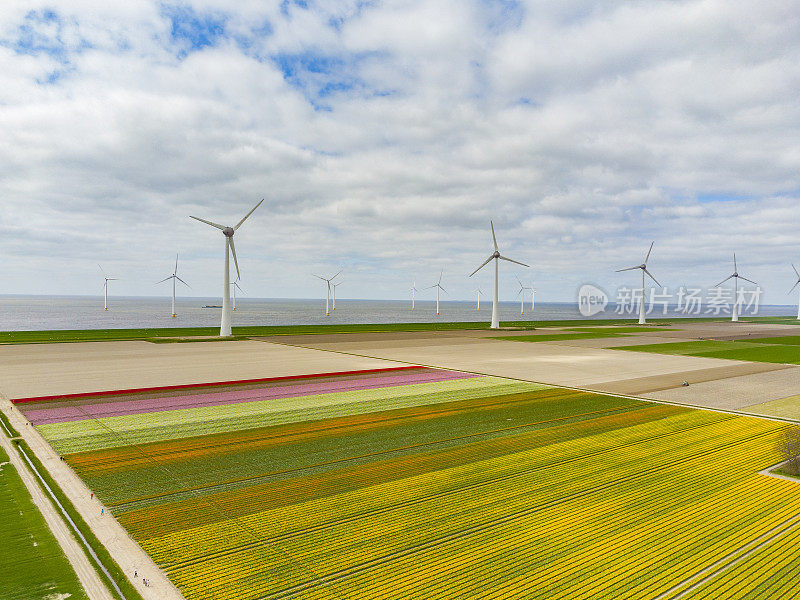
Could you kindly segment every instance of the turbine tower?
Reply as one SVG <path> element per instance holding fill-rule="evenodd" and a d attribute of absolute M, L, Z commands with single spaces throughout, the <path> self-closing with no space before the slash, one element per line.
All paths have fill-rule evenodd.
<path fill-rule="evenodd" d="M 645 311 L 645 273 L 658 285 L 661 285 L 647 269 L 647 263 L 654 244 L 653 240 L 643 263 L 639 265 L 615 271 L 620 272 L 638 269 L 642 270 L 642 291 L 640 303 L 639 318 L 638 324 L 646 324 Z"/>
<path fill-rule="evenodd" d="M 411 311 L 415 310 L 415 293 L 419 291 L 416 287 L 415 281 L 414 281 L 410 289 L 411 293 Z"/>
<path fill-rule="evenodd" d="M 440 290 L 447 293 L 445 289 L 441 286 L 441 282 L 443 274 L 443 268 L 440 274 L 440 276 L 436 284 L 430 286 L 426 289 L 436 288 L 436 313 L 437 317 L 440 313 L 439 310 Z"/>
<path fill-rule="evenodd" d="M 797 279 L 794 285 L 790 290 L 789 293 L 795 289 L 800 283 L 800 274 L 794 265 L 793 263 L 792 266 L 797 277 Z M 799 296 L 798 303 L 798 314 L 797 319 L 800 320 L 800 298 Z"/>
<path fill-rule="evenodd" d="M 718 287 L 730 279 L 734 278 L 734 303 L 732 309 L 732 322 L 738 322 L 738 308 L 739 302 L 738 279 L 742 279 L 755 285 L 759 284 L 738 274 L 738 269 L 735 252 L 733 256 L 734 262 L 734 273 L 716 285 L 715 287 Z"/>
<path fill-rule="evenodd" d="M 477 306 L 476 310 L 480 310 L 480 298 L 483 293 L 481 289 L 479 287 L 476 289 L 477 301 Z"/>
<path fill-rule="evenodd" d="M 188 287 L 190 287 L 187 283 L 177 276 L 178 254 L 176 252 L 176 260 L 174 269 L 173 274 L 159 281 L 156 285 L 167 281 L 172 280 L 172 305 L 171 315 L 173 318 L 176 317 L 175 305 L 176 293 L 176 281 L 179 281 Z"/>
<path fill-rule="evenodd" d="M 107 311 L 108 309 L 108 282 L 113 280 L 117 280 L 117 278 L 109 278 L 98 263 L 98 266 L 103 274 L 104 278 L 104 310 Z"/>
<path fill-rule="evenodd" d="M 225 259 L 223 289 L 221 322 L 220 333 L 220 337 L 228 337 L 232 335 L 231 328 L 230 276 L 229 261 L 232 253 L 237 274 L 237 280 L 240 276 L 238 262 L 235 251 L 234 236 L 235 232 L 244 222 L 264 201 L 263 198 L 233 227 L 225 226 L 190 215 L 191 218 L 207 224 L 222 231 L 225 238 Z"/>
<path fill-rule="evenodd" d="M 493 226 L 493 222 L 490 221 L 494 248 L 494 252 L 474 271 L 470 274 L 470 278 L 493 259 L 494 261 L 494 282 L 493 297 L 492 316 L 490 328 L 498 330 L 499 326 L 498 303 L 498 274 L 499 268 L 498 266 L 499 260 L 503 260 L 524 266 L 529 268 L 529 265 L 505 257 L 500 254 Z"/>
<path fill-rule="evenodd" d="M 240 286 L 236 280 L 230 283 L 233 295 L 232 300 L 232 310 L 237 310 L 237 296 L 236 289 L 244 293 L 243 289 Z"/>
<path fill-rule="evenodd" d="M 332 283 L 332 310 L 335 311 L 336 309 L 336 288 L 344 282 L 342 281 L 336 283 Z"/>
<path fill-rule="evenodd" d="M 316 277 L 326 282 L 327 287 L 326 302 L 326 316 L 330 316 L 330 302 L 332 286 L 333 281 L 342 271 L 338 271 L 333 277 L 327 278 L 317 275 L 313 275 Z"/>

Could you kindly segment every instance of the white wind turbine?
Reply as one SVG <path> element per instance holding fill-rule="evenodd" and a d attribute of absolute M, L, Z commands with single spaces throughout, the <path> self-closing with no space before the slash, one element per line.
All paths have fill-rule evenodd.
<path fill-rule="evenodd" d="M 730 279 L 734 278 L 734 301 L 732 309 L 732 322 L 738 322 L 738 308 L 739 302 L 738 279 L 742 279 L 755 285 L 759 284 L 738 274 L 738 269 L 735 252 L 733 256 L 734 262 L 734 273 L 716 285 L 715 287 L 718 287 Z"/>
<path fill-rule="evenodd" d="M 800 283 L 800 274 L 794 265 L 793 263 L 792 266 L 797 277 L 797 279 L 794 285 L 790 290 L 789 293 L 795 289 Z M 798 314 L 797 319 L 800 320 L 800 298 L 799 296 L 798 303 Z"/>
<path fill-rule="evenodd" d="M 174 269 L 173 274 L 159 281 L 156 285 L 167 281 L 172 280 L 172 305 L 171 315 L 173 318 L 176 317 L 175 305 L 176 295 L 176 281 L 179 281 L 188 287 L 190 287 L 187 283 L 177 276 L 178 254 L 176 252 L 176 260 Z"/>
<path fill-rule="evenodd" d="M 410 289 L 411 293 L 411 311 L 415 310 L 415 293 L 419 291 L 416 287 L 416 284 L 414 280 Z"/>
<path fill-rule="evenodd" d="M 98 266 L 103 274 L 104 278 L 104 310 L 107 311 L 108 309 L 108 282 L 113 280 L 117 280 L 117 278 L 109 278 L 98 263 Z"/>
<path fill-rule="evenodd" d="M 332 283 L 332 310 L 335 311 L 336 309 L 336 288 L 344 282 L 342 281 L 336 283 Z"/>
<path fill-rule="evenodd" d="M 240 286 L 237 281 L 230 282 L 230 284 L 233 294 L 232 299 L 232 310 L 237 310 L 237 289 L 244 293 L 243 289 Z"/>
<path fill-rule="evenodd" d="M 443 268 L 439 275 L 440 276 L 436 284 L 430 286 L 426 289 L 436 288 L 436 316 L 440 315 L 439 310 L 440 290 L 447 293 L 445 289 L 441 286 L 441 282 L 443 274 Z"/>
<path fill-rule="evenodd" d="M 326 278 L 318 275 L 313 275 L 316 277 L 326 282 L 327 287 L 326 300 L 326 316 L 330 316 L 330 302 L 332 286 L 332 281 L 342 272 L 340 271 L 330 278 Z"/>
<path fill-rule="evenodd" d="M 494 252 L 474 271 L 470 274 L 470 278 L 493 259 L 494 261 L 494 282 L 493 297 L 492 318 L 490 327 L 494 329 L 499 328 L 498 304 L 498 273 L 499 269 L 498 264 L 500 259 L 527 267 L 529 265 L 510 259 L 501 255 L 499 251 L 492 220 L 490 222 L 494 248 Z"/>
<path fill-rule="evenodd" d="M 645 311 L 645 273 L 658 285 L 661 285 L 647 269 L 647 264 L 655 241 L 652 241 L 644 262 L 640 265 L 618 270 L 615 272 L 620 272 L 638 269 L 642 270 L 642 283 L 639 316 L 638 324 L 646 324 Z"/>
<path fill-rule="evenodd" d="M 477 300 L 477 306 L 476 310 L 480 310 L 480 299 L 483 294 L 482 290 L 478 287 L 476 290 Z"/>
<path fill-rule="evenodd" d="M 520 287 L 518 294 L 520 296 L 521 308 L 521 315 L 524 315 L 524 311 L 525 291 L 531 291 L 532 302 L 531 309 L 533 311 L 533 294 L 534 292 L 532 287 L 524 286 L 517 276 L 517 280 Z"/>
<path fill-rule="evenodd" d="M 263 203 L 263 198 L 233 227 L 225 226 L 190 215 L 191 218 L 207 224 L 221 230 L 225 238 L 225 258 L 221 321 L 220 332 L 220 337 L 228 337 L 232 335 L 231 328 L 230 276 L 229 261 L 230 254 L 232 254 L 237 273 L 237 280 L 240 276 L 238 262 L 235 251 L 234 236 L 235 232 L 254 211 Z"/>

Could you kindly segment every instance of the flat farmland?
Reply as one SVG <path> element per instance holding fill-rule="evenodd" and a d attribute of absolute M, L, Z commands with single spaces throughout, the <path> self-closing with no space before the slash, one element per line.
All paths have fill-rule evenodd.
<path fill-rule="evenodd" d="M 332 598 L 711 598 L 737 585 L 739 598 L 786 597 L 800 581 L 791 575 L 800 569 L 800 490 L 797 483 L 758 473 L 781 460 L 776 446 L 786 424 L 440 369 L 406 368 L 150 392 L 54 398 L 17 405 L 189 599 Z"/>

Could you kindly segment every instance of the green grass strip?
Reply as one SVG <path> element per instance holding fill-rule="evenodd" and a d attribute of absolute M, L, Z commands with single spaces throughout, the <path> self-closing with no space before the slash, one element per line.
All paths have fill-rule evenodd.
<path fill-rule="evenodd" d="M 125 600 L 143 600 L 141 596 L 124 574 L 122 570 L 80 515 L 73 505 L 25 441 L 21 439 L 12 440 L 25 462 L 37 478 L 41 487 L 66 519 L 68 524 L 89 554 L 92 564 L 102 579 L 108 580 L 119 597 Z"/>
<path fill-rule="evenodd" d="M 692 356 L 756 362 L 764 362 L 784 364 L 800 364 L 800 339 L 796 336 L 779 338 L 761 338 L 739 341 L 705 340 L 686 342 L 615 347 L 611 349 L 664 354 Z M 789 340 L 787 344 L 777 340 Z"/>
<path fill-rule="evenodd" d="M 16 331 L 0 332 L 0 343 L 44 343 L 125 340 L 156 340 L 160 338 L 213 337 L 219 334 L 219 327 L 190 327 L 186 328 L 156 328 Z M 233 336 L 265 336 L 404 331 L 488 330 L 489 322 L 430 322 L 426 323 L 345 324 L 311 325 L 255 326 L 233 327 Z M 506 321 L 501 323 L 501 327 L 515 327 L 519 328 L 635 325 L 636 319 L 570 319 L 543 321 L 536 320 L 524 321 Z M 650 324 L 660 324 L 727 321 L 727 318 L 715 317 L 682 318 L 669 318 L 651 319 Z M 749 317 L 741 319 L 752 322 L 773 323 L 791 323 L 797 321 L 791 317 Z"/>
<path fill-rule="evenodd" d="M 74 600 L 84 600 L 88 598 L 67 558 L 32 499 L 28 490 L 15 469 L 10 463 L 4 449 L 0 448 L 0 543 L 0 582 L 2 586 L 1 597 L 5 599 L 50 598 L 70 598 Z"/>
<path fill-rule="evenodd" d="M 19 436 L 19 432 L 15 429 L 6 415 L 0 410 L 0 427 L 9 438 L 15 438 Z"/>

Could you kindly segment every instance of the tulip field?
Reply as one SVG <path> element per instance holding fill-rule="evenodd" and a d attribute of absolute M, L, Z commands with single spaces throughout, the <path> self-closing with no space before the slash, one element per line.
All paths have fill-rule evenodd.
<path fill-rule="evenodd" d="M 800 485 L 759 472 L 781 460 L 776 444 L 787 425 L 777 422 L 445 370 L 405 368 L 109 394 L 18 400 L 19 408 L 189 599 L 572 598 L 785 598 L 800 592 Z"/>

